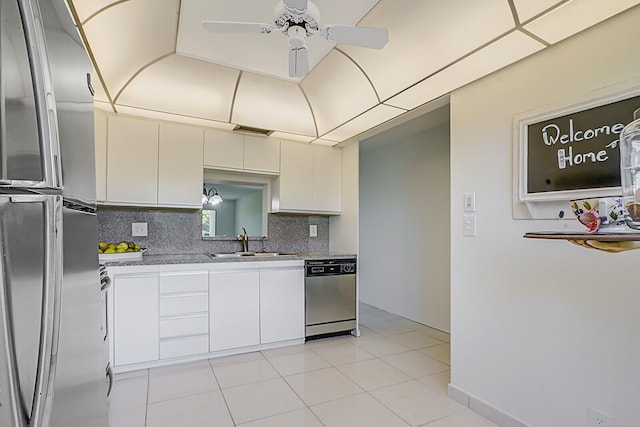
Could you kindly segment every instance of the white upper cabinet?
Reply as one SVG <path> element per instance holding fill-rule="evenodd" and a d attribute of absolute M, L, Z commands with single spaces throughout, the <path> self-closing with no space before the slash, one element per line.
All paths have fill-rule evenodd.
<path fill-rule="evenodd" d="M 313 157 L 313 199 L 312 204 L 314 210 L 318 211 L 337 212 L 341 212 L 342 176 L 342 150 L 323 146 L 312 145 Z"/>
<path fill-rule="evenodd" d="M 202 160 L 203 154 L 203 135 L 204 131 L 200 128 L 175 124 L 161 123 L 159 132 L 158 187 L 158 205 L 202 208 L 202 201 L 201 203 L 203 176 Z"/>
<path fill-rule="evenodd" d="M 281 144 L 279 140 L 260 136 L 244 135 L 244 169 L 274 174 L 280 173 L 280 149 Z"/>
<path fill-rule="evenodd" d="M 204 166 L 210 168 L 272 174 L 278 174 L 280 169 L 280 140 L 261 136 L 244 135 L 227 131 L 208 129 L 205 132 L 204 161 Z"/>
<path fill-rule="evenodd" d="M 281 146 L 281 168 L 280 175 L 273 190 L 274 202 L 272 209 L 274 212 L 285 211 L 309 211 L 313 210 L 313 197 L 312 193 L 313 185 L 313 154 L 311 145 L 299 143 L 283 143 Z"/>
<path fill-rule="evenodd" d="M 104 113 L 95 111 L 96 185 L 97 201 L 105 204 L 139 206 L 201 208 L 201 200 L 203 177 L 203 149 L 204 129 L 199 127 L 148 120 Z"/>
<path fill-rule="evenodd" d="M 323 146 L 283 141 L 281 145 L 281 162 L 280 175 L 273 188 L 273 199 L 272 208 L 273 212 L 293 212 L 308 213 L 337 214 L 341 213 L 342 175 L 342 154 L 340 149 Z"/>
<path fill-rule="evenodd" d="M 158 160 L 158 124 L 151 121 L 119 116 L 109 116 L 108 121 L 107 177 L 107 202 L 112 202 L 116 204 L 129 204 L 145 206 L 157 206 Z"/>
<path fill-rule="evenodd" d="M 205 132 L 204 155 L 204 166 L 208 167 L 239 170 L 243 169 L 244 145 L 243 135 L 219 130 L 207 129 Z"/>

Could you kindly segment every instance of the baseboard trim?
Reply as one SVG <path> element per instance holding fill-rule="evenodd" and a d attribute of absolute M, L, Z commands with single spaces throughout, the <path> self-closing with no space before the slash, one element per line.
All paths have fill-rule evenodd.
<path fill-rule="evenodd" d="M 449 383 L 448 388 L 448 393 L 449 397 L 497 424 L 503 427 L 530 427 L 529 425 L 514 417 L 509 414 L 502 411 L 481 400 L 453 385 Z"/>

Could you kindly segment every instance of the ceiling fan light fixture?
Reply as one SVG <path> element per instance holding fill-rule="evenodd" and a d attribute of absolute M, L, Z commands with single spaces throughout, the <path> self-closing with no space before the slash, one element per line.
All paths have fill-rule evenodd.
<path fill-rule="evenodd" d="M 309 71 L 309 58 L 305 42 L 306 37 L 318 34 L 326 40 L 335 43 L 349 44 L 366 48 L 381 49 L 388 43 L 388 33 L 387 29 L 337 25 L 331 25 L 320 29 L 320 12 L 317 6 L 309 0 L 279 0 L 275 6 L 274 27 L 267 24 L 254 23 L 219 21 L 202 21 L 203 28 L 209 31 L 219 33 L 255 33 L 270 34 L 275 32 L 286 33 L 289 40 L 289 76 L 297 78 L 306 75 Z"/>

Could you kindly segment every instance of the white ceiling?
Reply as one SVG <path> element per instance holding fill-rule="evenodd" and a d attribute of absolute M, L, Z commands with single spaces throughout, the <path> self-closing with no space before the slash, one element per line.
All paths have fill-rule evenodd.
<path fill-rule="evenodd" d="M 201 28 L 202 20 L 221 20 L 272 23 L 276 0 L 69 0 L 96 68 L 96 106 L 117 112 L 228 129 L 241 125 L 274 130 L 274 137 L 331 145 L 339 143 L 419 107 L 470 82 L 543 49 L 638 4 L 640 0 L 603 1 L 599 0 L 315 0 L 321 12 L 321 24 L 344 24 L 388 28 L 390 42 L 381 50 L 331 44 L 318 37 L 307 38 L 311 69 L 304 78 L 292 79 L 288 77 L 286 36 L 253 34 L 235 35 L 211 34 Z"/>

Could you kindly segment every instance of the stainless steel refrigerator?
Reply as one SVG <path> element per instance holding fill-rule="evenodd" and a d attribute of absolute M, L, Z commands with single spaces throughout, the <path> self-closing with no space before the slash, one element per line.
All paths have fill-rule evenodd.
<path fill-rule="evenodd" d="M 101 294 L 97 250 L 94 160 L 93 103 L 89 77 L 91 64 L 64 0 L 0 0 L 0 321 L 0 426 L 107 427 L 107 362 L 104 349 Z"/>

